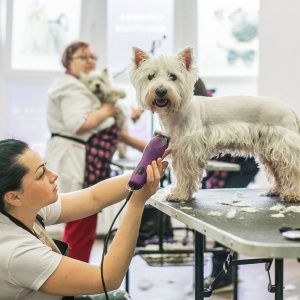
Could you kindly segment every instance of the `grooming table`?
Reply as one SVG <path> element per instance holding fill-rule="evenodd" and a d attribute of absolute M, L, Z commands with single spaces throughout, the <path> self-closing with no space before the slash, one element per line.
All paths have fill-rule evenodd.
<path fill-rule="evenodd" d="M 163 228 L 164 227 L 160 226 L 159 239 L 158 250 L 144 250 L 140 248 L 135 250 L 135 255 L 141 255 L 141 256 L 149 254 L 167 254 L 169 255 L 190 254 L 194 252 L 194 250 L 188 249 L 184 249 L 178 250 L 180 249 L 168 250 L 164 249 L 163 244 Z M 122 173 L 127 171 L 134 170 L 141 158 L 141 155 L 137 155 L 135 156 L 130 156 L 123 158 L 113 157 L 111 165 L 119 168 Z M 205 171 L 219 171 L 236 172 L 240 171 L 240 165 L 238 164 L 224 162 L 213 160 L 209 160 L 205 167 Z M 129 269 L 125 277 L 125 290 L 129 293 Z M 159 223 L 162 224 L 163 216 L 161 212 Z"/>
<path fill-rule="evenodd" d="M 285 239 L 278 230 L 283 227 L 300 228 L 300 214 L 295 212 L 285 213 L 283 218 L 275 218 L 270 216 L 279 212 L 268 210 L 276 204 L 281 204 L 286 207 L 294 205 L 299 207 L 300 203 L 289 203 L 283 202 L 280 198 L 276 197 L 260 196 L 265 191 L 262 189 L 227 189 L 201 190 L 195 194 L 195 199 L 189 202 L 184 203 L 178 202 L 166 202 L 165 198 L 169 191 L 170 185 L 165 188 L 160 190 L 147 202 L 159 210 L 168 215 L 195 229 L 195 283 L 195 300 L 201 300 L 211 295 L 211 291 L 203 289 L 205 236 L 212 238 L 230 249 L 238 253 L 253 257 L 259 257 L 258 259 L 248 260 L 237 260 L 229 263 L 235 266 L 244 264 L 261 263 L 266 263 L 265 269 L 269 272 L 273 259 L 275 260 L 275 284 L 273 285 L 269 276 L 270 281 L 268 287 L 268 291 L 275 294 L 275 300 L 283 300 L 283 258 L 300 258 L 300 241 L 294 241 Z M 235 200 L 240 201 L 235 203 L 246 203 L 258 210 L 254 213 L 246 212 L 242 212 L 240 207 L 229 205 L 220 204 L 219 201 Z M 226 215 L 230 209 L 236 209 L 236 216 L 230 220 Z M 222 214 L 221 216 L 213 216 L 208 214 L 212 212 L 218 212 Z M 237 299 L 237 291 L 235 291 L 234 299 Z"/>
<path fill-rule="evenodd" d="M 205 170 L 209 172 L 210 171 L 228 171 L 235 172 L 240 171 L 240 165 L 238 164 L 224 162 L 212 160 L 209 160 L 206 166 L 205 165 Z M 141 154 L 136 157 L 117 158 L 113 158 L 111 164 L 120 168 L 122 172 L 126 171 L 127 170 L 133 170 L 137 165 L 141 158 Z"/>

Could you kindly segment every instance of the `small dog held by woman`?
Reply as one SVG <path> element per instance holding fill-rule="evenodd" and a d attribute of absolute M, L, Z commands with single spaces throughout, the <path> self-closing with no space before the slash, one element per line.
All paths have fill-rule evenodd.
<path fill-rule="evenodd" d="M 95 94 L 101 103 L 106 103 L 115 104 L 119 109 L 119 111 L 115 118 L 116 118 L 116 122 L 119 128 L 128 131 L 130 116 L 130 107 L 123 101 L 117 101 L 127 96 L 124 90 L 112 86 L 108 71 L 105 67 L 101 72 L 95 71 L 88 73 L 80 73 L 80 79 L 88 88 L 91 91 Z M 127 146 L 123 142 L 119 142 L 118 147 L 118 153 L 120 158 L 124 158 L 126 156 Z"/>
<path fill-rule="evenodd" d="M 209 97 L 193 96 L 194 82 L 199 78 L 192 47 L 186 48 L 171 56 L 162 55 L 154 58 L 148 53 L 138 48 L 133 48 L 133 66 L 129 76 L 136 90 L 137 100 L 142 108 L 157 113 L 163 132 L 171 137 L 170 144 L 172 151 L 170 160 L 175 179 L 175 185 L 167 197 L 168 201 L 188 201 L 192 199 L 192 195 L 199 189 L 206 163 L 211 158 L 220 154 L 226 154 L 246 156 L 254 156 L 265 169 L 272 184 L 266 193 L 270 196 L 279 196 L 287 202 L 300 202 L 300 121 L 294 111 L 286 104 L 278 100 L 265 97 L 243 96 Z"/>
<path fill-rule="evenodd" d="M 80 80 L 97 96 L 101 103 L 109 103 L 114 104 L 120 99 L 125 97 L 126 96 L 125 92 L 121 89 L 118 89 L 112 86 L 109 77 L 108 71 L 105 67 L 102 72 L 96 71 L 95 71 L 88 73 L 81 73 L 80 76 Z"/>

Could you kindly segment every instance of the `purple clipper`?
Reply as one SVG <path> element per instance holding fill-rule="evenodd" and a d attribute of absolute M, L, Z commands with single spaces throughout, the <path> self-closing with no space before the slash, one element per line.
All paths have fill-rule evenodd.
<path fill-rule="evenodd" d="M 145 148 L 142 157 L 140 161 L 134 170 L 132 175 L 128 183 L 129 188 L 133 190 L 138 190 L 143 187 L 146 182 L 146 167 L 151 164 L 152 161 L 157 159 L 163 155 L 165 150 L 168 148 L 169 140 L 170 142 L 170 137 L 164 135 L 159 132 L 155 131 L 154 135 Z"/>

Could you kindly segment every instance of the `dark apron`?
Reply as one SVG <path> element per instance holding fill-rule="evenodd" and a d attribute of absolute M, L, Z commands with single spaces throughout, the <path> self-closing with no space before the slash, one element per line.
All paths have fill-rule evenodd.
<path fill-rule="evenodd" d="M 51 137 L 57 136 L 77 142 L 85 145 L 85 164 L 84 177 L 83 188 L 91 186 L 101 181 L 110 177 L 110 164 L 113 156 L 117 148 L 117 145 L 119 141 L 119 128 L 115 123 L 114 125 L 96 133 L 91 136 L 86 142 L 78 138 L 72 137 L 67 136 L 56 133 L 51 133 Z"/>
<path fill-rule="evenodd" d="M 110 173 L 111 171 L 110 166 L 112 158 L 116 150 L 119 139 L 119 129 L 115 123 L 114 125 L 94 134 L 90 137 L 86 143 L 86 158 L 84 178 L 83 188 L 89 187 L 97 183 L 110 177 Z"/>

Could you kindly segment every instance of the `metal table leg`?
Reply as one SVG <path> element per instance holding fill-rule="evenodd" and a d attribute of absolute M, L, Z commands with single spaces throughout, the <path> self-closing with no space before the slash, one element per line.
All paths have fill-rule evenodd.
<path fill-rule="evenodd" d="M 275 288 L 276 286 L 275 295 L 275 300 L 283 300 L 283 274 L 284 268 L 283 263 L 283 259 L 275 259 Z"/>
<path fill-rule="evenodd" d="M 203 235 L 196 231 L 195 234 L 195 300 L 202 300 L 204 299 L 203 292 L 204 272 L 204 240 L 205 242 L 204 235 Z"/>
<path fill-rule="evenodd" d="M 233 281 L 234 285 L 233 298 L 234 300 L 238 300 L 238 266 L 237 264 L 233 264 L 232 266 L 233 272 Z M 238 258 L 238 254 L 236 253 L 234 253 L 233 260 L 235 260 L 235 262 Z"/>

